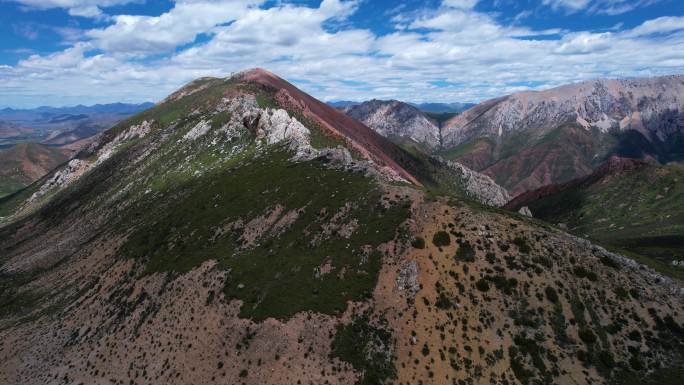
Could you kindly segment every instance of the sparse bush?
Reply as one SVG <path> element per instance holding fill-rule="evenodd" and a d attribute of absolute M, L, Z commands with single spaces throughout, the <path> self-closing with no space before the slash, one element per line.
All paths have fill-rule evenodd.
<path fill-rule="evenodd" d="M 521 253 L 525 253 L 526 254 L 530 252 L 531 248 L 527 242 L 527 239 L 524 237 L 519 237 L 521 236 L 514 238 L 513 242 L 518 248 Z"/>
<path fill-rule="evenodd" d="M 438 232 L 434 234 L 433 239 L 432 241 L 434 245 L 440 247 L 445 246 L 449 246 L 450 244 L 450 237 L 448 233 L 444 231 L 438 231 Z"/>
<path fill-rule="evenodd" d="M 557 303 L 559 299 L 558 295 L 556 291 L 553 287 L 549 286 L 548 285 L 545 289 L 546 298 L 551 302 L 553 303 Z"/>
<path fill-rule="evenodd" d="M 488 291 L 490 287 L 488 282 L 486 279 L 482 278 L 476 282 L 476 288 L 481 291 L 483 292 L 487 292 Z"/>
<path fill-rule="evenodd" d="M 588 344 L 592 344 L 596 342 L 597 337 L 596 336 L 591 329 L 587 328 L 580 328 L 578 332 L 579 338 L 584 342 Z"/>
<path fill-rule="evenodd" d="M 470 262 L 475 262 L 475 251 L 472 246 L 468 241 L 465 241 L 460 244 L 456 253 L 455 258 L 457 261 Z"/>
<path fill-rule="evenodd" d="M 574 274 L 578 277 L 582 278 L 586 278 L 594 282 L 598 280 L 598 276 L 592 271 L 588 270 L 581 266 L 576 266 L 573 270 Z"/>
<path fill-rule="evenodd" d="M 412 246 L 417 249 L 424 249 L 425 247 L 425 240 L 421 237 L 417 236 L 412 242 Z"/>

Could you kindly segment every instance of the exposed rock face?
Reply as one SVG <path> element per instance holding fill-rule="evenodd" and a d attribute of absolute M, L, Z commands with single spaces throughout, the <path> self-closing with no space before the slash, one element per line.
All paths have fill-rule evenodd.
<path fill-rule="evenodd" d="M 434 159 L 456 172 L 458 181 L 472 198 L 480 202 L 491 206 L 500 207 L 504 205 L 511 199 L 510 195 L 506 189 L 498 185 L 493 179 L 486 175 L 474 171 L 457 162 L 445 160 L 435 155 Z"/>
<path fill-rule="evenodd" d="M 90 167 L 90 163 L 79 159 L 73 159 L 64 166 L 56 171 L 28 200 L 27 203 L 30 203 L 38 199 L 53 190 L 63 188 L 69 185 L 84 173 Z"/>
<path fill-rule="evenodd" d="M 389 138 L 408 138 L 415 142 L 426 145 L 429 148 L 437 148 L 440 144 L 440 131 L 438 125 L 421 111 L 415 107 L 405 103 L 395 100 L 384 101 L 376 99 L 353 106 L 347 107 L 343 110 L 346 114 L 360 121 L 380 134 Z"/>
<path fill-rule="evenodd" d="M 447 121 L 442 128 L 444 154 L 475 170 L 489 175 L 514 195 L 546 185 L 562 183 L 589 174 L 612 155 L 634 158 L 654 158 L 663 163 L 681 160 L 684 156 L 681 149 L 684 142 L 684 76 L 666 76 L 653 78 L 626 80 L 601 80 L 578 83 L 538 92 L 524 92 L 484 102 Z"/>
<path fill-rule="evenodd" d="M 517 211 L 522 215 L 526 215 L 524 216 L 532 217 L 533 215 L 531 211 L 528 206 L 523 206 Z"/>
<path fill-rule="evenodd" d="M 443 134 L 445 146 L 454 146 L 476 137 L 499 137 L 513 132 L 529 129 L 547 130 L 567 122 L 574 122 L 587 129 L 596 128 L 602 132 L 615 131 L 636 130 L 649 139 L 664 141 L 674 134 L 684 132 L 684 76 L 665 76 L 661 77 L 627 80 L 605 80 L 587 81 L 538 92 L 524 92 L 484 102 L 455 117 L 445 124 Z"/>
<path fill-rule="evenodd" d="M 296 111 L 317 124 L 329 135 L 343 140 L 348 147 L 370 161 L 379 164 L 385 173 L 391 173 L 408 181 L 417 184 L 421 184 L 400 162 L 410 164 L 414 161 L 407 158 L 404 152 L 390 141 L 358 121 L 330 106 L 319 101 L 298 89 L 288 82 L 264 69 L 256 68 L 236 74 L 233 78 L 275 91 L 275 99 L 281 107 Z"/>

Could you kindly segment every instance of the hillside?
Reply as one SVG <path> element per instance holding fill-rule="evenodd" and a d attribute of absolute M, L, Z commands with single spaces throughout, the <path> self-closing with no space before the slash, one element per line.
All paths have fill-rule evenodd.
<path fill-rule="evenodd" d="M 442 155 L 491 176 L 500 184 L 516 194 L 550 184 L 562 183 L 587 174 L 613 155 L 636 158 L 653 158 L 663 163 L 680 160 L 684 158 L 684 76 L 665 76 L 644 79 L 587 81 L 538 92 L 524 92 L 486 101 L 458 115 L 445 123 L 442 129 L 443 143 Z"/>
<path fill-rule="evenodd" d="M 0 149 L 0 197 L 14 192 L 34 182 L 68 159 L 67 151 L 55 148 L 48 147 L 37 143 L 21 143 L 6 149 Z"/>
<path fill-rule="evenodd" d="M 154 107 L 112 127 L 75 158 L 21 192 L 0 201 L 0 337 L 0 383 L 227 384 L 464 384 L 631 383 L 675 384 L 680 378 L 684 348 L 684 295 L 681 285 L 627 259 L 533 220 L 474 202 L 466 192 L 476 184 L 489 192 L 499 191 L 491 179 L 417 152 L 409 154 L 369 128 L 317 100 L 266 70 L 254 69 L 225 79 L 201 78 L 185 86 Z"/>
<path fill-rule="evenodd" d="M 4 139 L 13 138 L 24 136 L 31 134 L 33 131 L 31 128 L 22 126 L 14 123 L 0 120 L 0 139 Z"/>
<path fill-rule="evenodd" d="M 559 185 L 546 186 L 520 195 L 507 204 L 506 208 L 515 209 L 527 205 L 536 217 L 555 224 L 560 223 L 575 234 L 591 238 L 612 248 L 618 249 L 668 274 L 684 279 L 684 267 L 677 267 L 684 259 L 684 168 L 680 165 L 658 166 L 630 159 L 613 158 L 590 175 Z"/>

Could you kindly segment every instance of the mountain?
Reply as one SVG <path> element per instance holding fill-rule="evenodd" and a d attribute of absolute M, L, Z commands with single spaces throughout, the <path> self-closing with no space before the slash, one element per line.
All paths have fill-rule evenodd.
<path fill-rule="evenodd" d="M 483 205 L 458 194 L 442 195 L 459 190 L 454 172 L 494 193 L 491 179 L 419 152 L 407 152 L 359 122 L 309 96 L 274 74 L 256 68 L 225 79 L 201 78 L 178 90 L 159 104 L 110 128 L 75 158 L 28 187 L 0 201 L 0 338 L 0 383 L 221 384 L 282 384 L 493 383 L 504 384 L 569 383 L 675 383 L 680 379 L 684 345 L 682 285 L 630 260 L 532 219 Z"/>
<path fill-rule="evenodd" d="M 636 158 L 654 158 L 663 163 L 684 159 L 684 76 L 664 76 L 644 79 L 587 81 L 538 92 L 524 92 L 486 101 L 449 120 L 442 128 L 443 148 L 441 155 L 491 176 L 500 184 L 516 194 L 545 185 L 565 182 L 589 173 L 612 155 Z"/>
<path fill-rule="evenodd" d="M 506 208 L 513 209 L 528 205 L 536 217 L 552 223 L 560 223 L 576 234 L 594 239 L 612 248 L 626 252 L 642 261 L 647 262 L 662 271 L 684 279 L 684 272 L 677 266 L 684 258 L 684 166 L 678 165 L 660 166 L 637 160 L 614 157 L 589 175 L 558 185 L 546 186 L 520 195 L 507 204 Z"/>
<path fill-rule="evenodd" d="M 28 141 L 39 142 L 50 145 L 64 145 L 84 139 L 99 133 L 109 128 L 119 121 L 141 111 L 153 107 L 153 103 L 132 104 L 115 103 L 111 104 L 97 104 L 92 106 L 54 107 L 40 107 L 33 109 L 15 109 L 7 108 L 0 110 L 0 146 L 7 146 L 17 143 Z M 16 127 L 24 127 L 21 131 L 17 131 Z M 15 127 L 15 130 L 6 129 L 6 127 Z"/>
<path fill-rule="evenodd" d="M 471 103 L 465 103 L 456 102 L 452 103 L 411 103 L 411 105 L 425 112 L 438 113 L 459 113 L 464 111 L 470 108 L 475 106 L 477 104 Z"/>
<path fill-rule="evenodd" d="M 343 100 L 339 101 L 332 101 L 328 102 L 329 105 L 336 108 L 341 109 L 342 109 L 360 104 L 362 102 L 348 101 Z"/>
<path fill-rule="evenodd" d="M 68 158 L 66 151 L 49 147 L 35 143 L 21 143 L 6 149 L 0 149 L 0 197 L 9 194 L 26 186 L 37 180 L 59 165 L 65 162 Z"/>
<path fill-rule="evenodd" d="M 439 146 L 441 138 L 438 124 L 417 108 L 405 103 L 395 100 L 384 101 L 375 99 L 360 104 L 344 108 L 344 113 L 363 123 L 382 135 L 396 142 L 407 141 L 421 145 L 426 148 L 431 149 Z"/>
<path fill-rule="evenodd" d="M 154 103 L 148 102 L 136 104 L 121 103 L 99 104 L 88 106 L 81 105 L 62 107 L 55 107 L 45 106 L 29 109 L 19 109 L 7 108 L 0 110 L 0 116 L 2 119 L 17 120 L 31 120 L 40 115 L 44 117 L 48 116 L 71 115 L 88 115 L 96 113 L 110 113 L 126 115 L 132 114 L 154 107 Z"/>

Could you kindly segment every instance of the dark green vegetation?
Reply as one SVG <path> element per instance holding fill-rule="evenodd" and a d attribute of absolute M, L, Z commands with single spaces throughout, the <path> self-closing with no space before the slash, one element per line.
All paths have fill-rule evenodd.
<path fill-rule="evenodd" d="M 684 261 L 684 167 L 679 165 L 661 166 L 649 166 L 605 177 L 595 183 L 578 185 L 560 192 L 531 202 L 529 206 L 536 217 L 555 224 L 563 223 L 575 234 L 589 237 L 610 248 L 625 254 L 666 274 L 684 280 L 684 268 L 672 266 L 672 261 Z"/>
<path fill-rule="evenodd" d="M 211 146 L 212 137 L 206 136 L 187 144 L 182 136 L 202 119 L 210 118 L 213 126 L 220 127 L 231 118 L 228 113 L 215 113 L 213 106 L 226 95 L 243 92 L 255 95 L 261 106 L 275 106 L 271 92 L 254 85 L 219 79 L 201 79 L 186 87 L 185 92 L 198 90 L 180 99 L 167 101 L 116 126 L 104 135 L 112 138 L 133 124 L 154 120 L 152 131 L 146 137 L 131 139 L 116 150 L 115 154 L 68 188 L 54 196 L 38 215 L 47 219 L 46 225 L 55 225 L 82 210 L 89 212 L 113 213 L 107 226 L 128 237 L 117 255 L 143 262 L 147 274 L 157 273 L 182 274 L 210 259 L 217 260 L 221 268 L 231 271 L 224 291 L 228 297 L 242 300 L 241 315 L 259 320 L 269 317 L 286 318 L 301 310 L 312 310 L 330 314 L 344 310 L 346 302 L 369 295 L 375 285 L 383 257 L 375 247 L 394 238 L 401 224 L 409 215 L 408 205 L 401 201 L 383 199 L 381 189 L 374 180 L 362 174 L 329 168 L 324 158 L 298 163 L 289 161 L 293 154 L 279 145 L 257 150 L 252 133 L 245 129 L 241 136 L 218 146 Z M 10 212 L 21 199 L 0 200 L 0 211 Z M 135 165 L 133 161 L 151 145 L 157 146 L 155 152 Z M 318 131 L 318 141 L 340 144 L 333 138 L 326 138 Z M 310 125 L 309 129 L 315 133 L 319 127 Z M 10 234 L 15 225 L 3 230 Z"/>
<path fill-rule="evenodd" d="M 231 271 L 225 294 L 243 300 L 242 315 L 260 320 L 270 316 L 284 318 L 303 310 L 313 310 L 325 313 L 334 313 L 344 309 L 347 300 L 369 294 L 375 284 L 383 256 L 376 252 L 363 252 L 364 245 L 376 246 L 394 238 L 396 229 L 408 216 L 408 209 L 399 203 L 385 209 L 381 204 L 380 191 L 364 176 L 326 168 L 318 161 L 293 164 L 287 161 L 289 154 L 281 150 L 275 150 L 234 169 L 208 174 L 188 184 L 169 187 L 179 198 L 164 203 L 164 208 L 142 223 L 121 250 L 124 256 L 147 259 L 147 272 L 185 272 L 209 259 L 218 260 L 222 267 Z M 337 213 L 344 213 L 342 226 L 356 220 L 358 227 L 349 238 L 340 234 L 341 230 L 333 229 L 327 235 L 325 227 Z M 272 215 L 281 220 L 288 213 L 296 216 L 292 224 L 279 228 L 264 218 Z M 252 245 L 245 238 L 242 232 L 250 232 L 250 220 L 263 221 Z M 324 264 L 330 264 L 334 270 L 328 274 L 315 274 Z"/>
<path fill-rule="evenodd" d="M 433 239 L 432 241 L 434 245 L 439 247 L 443 246 L 447 246 L 450 245 L 450 238 L 449 234 L 445 231 L 438 231 L 433 235 Z"/>
<path fill-rule="evenodd" d="M 36 143 L 19 143 L 7 149 L 0 150 L 0 197 L 10 194 L 25 187 L 41 177 L 54 168 L 66 161 L 67 157 L 63 152 L 58 149 L 46 146 Z"/>
<path fill-rule="evenodd" d="M 332 345 L 332 356 L 350 363 L 355 369 L 364 372 L 356 385 L 373 385 L 382 384 L 389 380 L 396 378 L 396 370 L 394 366 L 392 355 L 393 339 L 391 333 L 385 329 L 387 323 L 379 319 L 380 327 L 372 324 L 366 312 L 356 318 L 349 324 L 339 326 Z"/>

